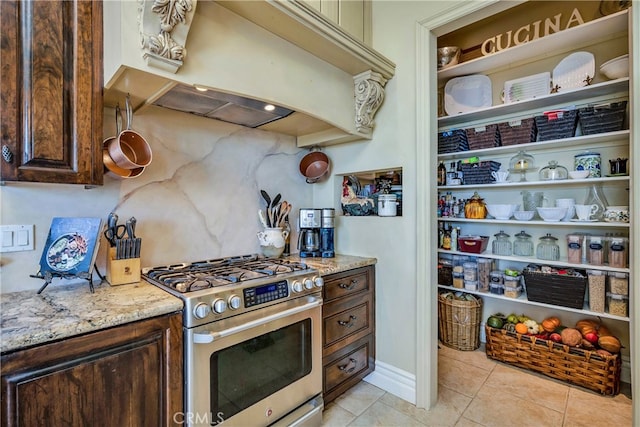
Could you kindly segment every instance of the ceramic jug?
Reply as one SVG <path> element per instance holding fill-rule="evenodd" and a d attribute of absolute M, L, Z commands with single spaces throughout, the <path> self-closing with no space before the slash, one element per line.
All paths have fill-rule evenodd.
<path fill-rule="evenodd" d="M 280 257 L 284 251 L 286 238 L 289 236 L 289 232 L 280 227 L 276 228 L 266 228 L 262 231 L 258 232 L 257 235 L 263 255 L 270 257 Z"/>

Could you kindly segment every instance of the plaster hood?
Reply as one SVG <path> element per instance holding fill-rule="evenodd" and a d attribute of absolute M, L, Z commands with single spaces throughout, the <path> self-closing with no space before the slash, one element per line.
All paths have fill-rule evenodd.
<path fill-rule="evenodd" d="M 246 0 L 240 1 L 172 0 L 104 1 L 104 35 L 105 107 L 115 107 L 129 92 L 135 112 L 142 112 L 151 104 L 295 136 L 299 146 L 327 145 L 371 138 L 374 127 L 374 117 L 384 98 L 384 86 L 396 71 L 393 63 L 359 41 L 304 3 L 293 0 Z M 251 109 L 261 109 L 263 104 L 272 104 L 276 109 L 271 113 Z"/>

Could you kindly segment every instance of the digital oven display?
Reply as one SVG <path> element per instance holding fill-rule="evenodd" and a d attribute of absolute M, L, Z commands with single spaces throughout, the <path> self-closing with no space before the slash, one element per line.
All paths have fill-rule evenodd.
<path fill-rule="evenodd" d="M 286 279 L 278 282 L 266 285 L 243 289 L 244 295 L 245 307 L 250 307 L 288 297 L 289 293 L 288 285 Z"/>

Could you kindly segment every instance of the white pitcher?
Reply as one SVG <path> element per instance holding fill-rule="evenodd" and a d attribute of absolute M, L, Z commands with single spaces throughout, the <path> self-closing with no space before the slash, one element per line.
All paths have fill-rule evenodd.
<path fill-rule="evenodd" d="M 276 228 L 266 228 L 262 231 L 258 232 L 257 235 L 263 255 L 270 257 L 280 257 L 284 251 L 285 241 L 290 232 L 280 227 Z"/>

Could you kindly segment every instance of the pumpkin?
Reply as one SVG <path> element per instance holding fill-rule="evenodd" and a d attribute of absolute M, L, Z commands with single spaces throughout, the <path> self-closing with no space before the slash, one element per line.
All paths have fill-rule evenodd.
<path fill-rule="evenodd" d="M 613 354 L 620 352 L 621 345 L 620 341 L 616 337 L 612 336 L 604 336 L 599 338 L 598 345 L 603 349 Z"/>
<path fill-rule="evenodd" d="M 552 332 L 555 331 L 558 326 L 560 326 L 560 322 L 559 318 L 555 317 L 549 317 L 542 321 L 541 325 L 544 330 L 548 332 Z"/>
<path fill-rule="evenodd" d="M 597 333 L 597 330 L 600 324 L 592 320 L 588 319 L 583 319 L 576 323 L 575 329 L 579 330 L 583 337 L 586 337 L 587 334 L 593 333 Z"/>
<path fill-rule="evenodd" d="M 529 329 L 524 323 L 517 323 L 515 326 L 515 331 L 518 333 L 523 334 L 527 334 Z"/>
<path fill-rule="evenodd" d="M 602 324 L 598 326 L 597 332 L 599 337 L 606 336 L 613 336 L 613 335 L 610 331 L 605 325 Z"/>
<path fill-rule="evenodd" d="M 581 332 L 574 328 L 566 328 L 562 330 L 561 335 L 562 343 L 570 346 L 575 347 L 582 343 L 582 337 Z"/>
<path fill-rule="evenodd" d="M 465 218 L 478 219 L 482 219 L 486 218 L 487 212 L 486 205 L 483 200 L 476 191 L 474 194 L 465 204 L 464 210 Z"/>

